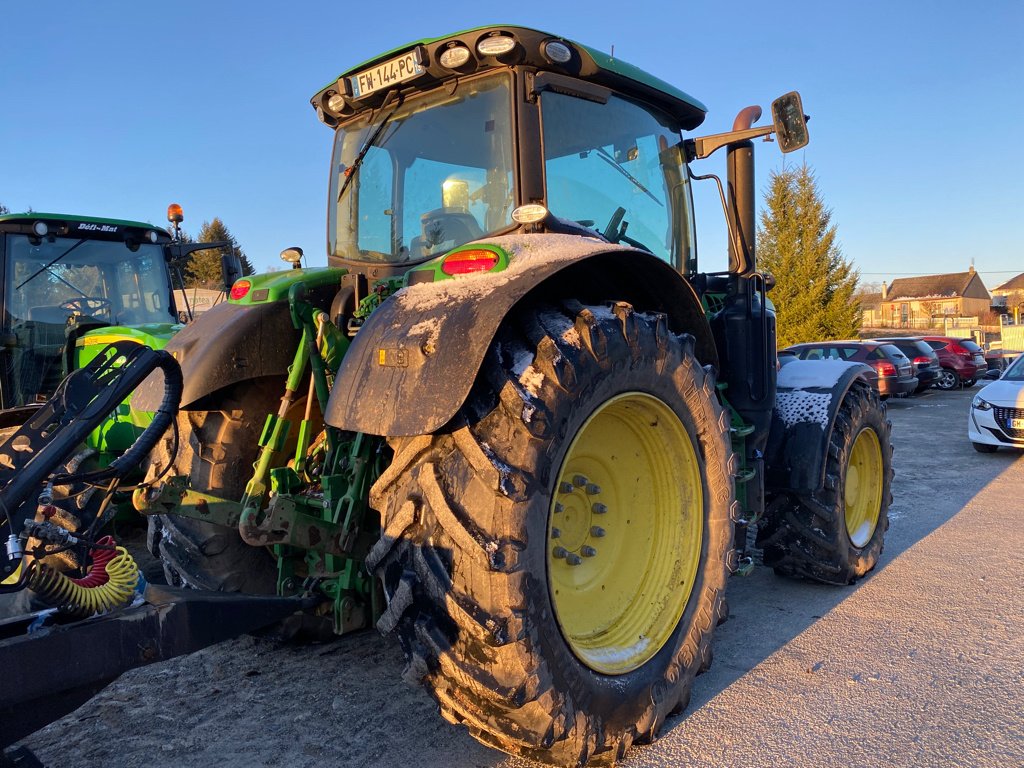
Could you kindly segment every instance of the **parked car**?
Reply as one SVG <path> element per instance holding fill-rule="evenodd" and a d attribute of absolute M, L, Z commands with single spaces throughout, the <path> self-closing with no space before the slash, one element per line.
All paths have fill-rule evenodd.
<path fill-rule="evenodd" d="M 968 436 L 975 450 L 984 453 L 995 452 L 1000 446 L 1024 449 L 1024 355 L 1020 355 L 1006 370 L 998 380 L 984 387 L 973 399 L 968 417 Z"/>
<path fill-rule="evenodd" d="M 942 371 L 935 385 L 940 389 L 949 390 L 973 386 L 978 378 L 984 375 L 987 368 L 982 348 L 971 339 L 939 336 L 924 336 L 923 339 L 937 352 Z"/>
<path fill-rule="evenodd" d="M 918 379 L 913 373 L 913 365 L 907 356 L 892 344 L 876 341 L 837 341 L 815 342 L 793 345 L 785 348 L 784 352 L 791 352 L 801 359 L 808 360 L 841 360 L 867 364 L 874 372 L 869 378 L 881 397 L 885 399 L 892 395 L 908 394 L 914 391 L 918 385 Z"/>
<path fill-rule="evenodd" d="M 982 378 L 994 379 L 998 379 L 1000 374 L 1019 356 L 1023 353 L 1019 350 L 991 349 L 985 353 L 985 361 L 988 369 Z"/>
<path fill-rule="evenodd" d="M 914 367 L 914 372 L 918 379 L 918 383 L 915 393 L 919 393 L 935 385 L 942 371 L 938 355 L 931 345 L 919 337 L 893 337 L 873 340 L 882 343 L 889 343 L 894 345 L 910 359 Z"/>

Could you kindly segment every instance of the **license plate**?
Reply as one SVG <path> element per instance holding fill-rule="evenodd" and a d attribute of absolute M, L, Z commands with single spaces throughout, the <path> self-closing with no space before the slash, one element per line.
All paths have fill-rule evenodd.
<path fill-rule="evenodd" d="M 979 364 L 983 364 L 984 362 L 984 357 L 980 355 L 975 355 L 974 358 L 975 363 Z"/>
<path fill-rule="evenodd" d="M 420 62 L 416 51 L 414 50 L 359 73 L 349 78 L 351 84 L 354 97 L 359 98 L 416 77 L 425 71 Z"/>
<path fill-rule="evenodd" d="M 1007 420 L 1007 424 L 1008 428 L 1016 430 L 1024 430 L 1024 418 L 1011 418 Z"/>

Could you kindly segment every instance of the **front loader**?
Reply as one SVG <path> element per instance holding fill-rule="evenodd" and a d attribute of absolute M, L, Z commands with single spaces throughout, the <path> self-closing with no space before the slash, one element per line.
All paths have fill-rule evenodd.
<path fill-rule="evenodd" d="M 446 718 L 497 749 L 558 765 L 614 762 L 688 704 L 693 678 L 710 665 L 713 628 L 725 618 L 726 576 L 751 568 L 747 528 L 754 524 L 765 564 L 785 575 L 845 586 L 868 573 L 878 561 L 887 524 L 892 472 L 889 422 L 860 365 L 792 362 L 778 369 L 770 277 L 756 270 L 753 138 L 776 136 L 784 152 L 808 142 L 803 106 L 795 92 L 775 101 L 771 125 L 755 126 L 760 109 L 743 110 L 730 133 L 691 138 L 707 112 L 699 101 L 645 72 L 569 39 L 522 27 L 486 27 L 406 45 L 342 73 L 311 99 L 320 120 L 334 132 L 328 205 L 328 266 L 249 277 L 234 284 L 231 300 L 205 313 L 167 345 L 185 373 L 177 444 L 168 436 L 153 454 L 136 506 L 150 517 L 150 544 L 172 584 L 220 590 L 316 596 L 322 601 L 310 621 L 340 634 L 371 625 L 397 634 L 407 656 L 407 678 L 424 684 Z M 728 272 L 699 272 L 691 187 L 699 162 L 723 147 L 727 152 L 728 180 L 721 190 L 731 245 Z M 140 408 L 155 399 L 145 388 L 136 395 Z M 282 255 L 298 267 L 297 248 Z"/>

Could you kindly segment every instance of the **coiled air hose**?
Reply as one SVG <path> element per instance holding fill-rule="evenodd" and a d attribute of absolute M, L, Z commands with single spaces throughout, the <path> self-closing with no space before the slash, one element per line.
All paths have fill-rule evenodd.
<path fill-rule="evenodd" d="M 85 616 L 107 612 L 127 605 L 131 600 L 139 580 L 138 566 L 124 547 L 117 546 L 111 537 L 105 536 L 96 543 L 100 546 L 90 549 L 91 565 L 83 578 L 72 578 L 36 560 L 30 564 L 26 584 L 40 600 L 74 615 Z"/>

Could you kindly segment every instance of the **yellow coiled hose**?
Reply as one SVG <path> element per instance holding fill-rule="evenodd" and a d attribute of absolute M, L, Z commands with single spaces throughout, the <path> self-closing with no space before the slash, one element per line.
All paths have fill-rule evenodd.
<path fill-rule="evenodd" d="M 85 616 L 107 612 L 127 605 L 132 598 L 139 579 L 138 565 L 124 547 L 116 545 L 116 549 L 92 549 L 90 553 L 92 563 L 87 574 L 79 579 L 72 578 L 38 561 L 30 564 L 26 585 L 44 602 L 72 613 Z M 113 544 L 113 539 L 106 537 L 97 543 L 104 545 Z"/>

